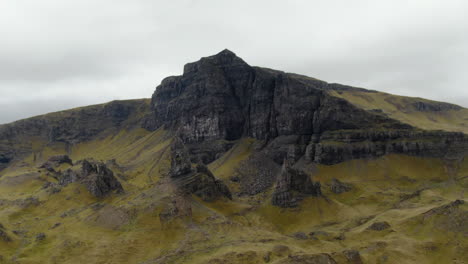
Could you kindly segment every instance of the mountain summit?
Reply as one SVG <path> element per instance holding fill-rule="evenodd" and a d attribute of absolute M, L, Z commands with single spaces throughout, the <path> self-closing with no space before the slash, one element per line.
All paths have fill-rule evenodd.
<path fill-rule="evenodd" d="M 466 198 L 468 162 L 465 157 L 468 151 L 468 109 L 446 103 L 394 95 L 322 81 L 314 78 L 250 65 L 228 49 L 185 65 L 183 75 L 166 77 L 156 89 L 151 99 L 119 101 L 67 110 L 22 120 L 0 126 L 0 263 L 230 263 L 234 264 L 275 263 L 396 263 L 404 260 L 410 263 L 445 263 L 468 259 L 466 247 L 468 223 Z"/>
<path fill-rule="evenodd" d="M 286 149 L 293 147 L 296 151 L 297 159 L 307 151 L 308 159 L 316 162 L 330 164 L 353 158 L 374 157 L 389 153 L 401 153 L 442 157 L 448 152 L 463 152 L 466 148 L 466 141 L 462 134 L 420 131 L 407 124 L 391 118 L 380 112 L 364 110 L 343 99 L 330 95 L 330 91 L 344 89 L 340 86 L 309 78 L 272 70 L 250 66 L 232 52 L 225 50 L 217 54 L 186 65 L 182 76 L 175 76 L 164 79 L 156 89 L 151 102 L 152 111 L 144 126 L 151 131 L 162 127 L 178 133 L 185 143 L 193 144 L 223 140 L 233 141 L 247 136 L 284 149 L 271 150 L 274 160 L 280 163 L 286 155 Z M 217 150 L 210 153 L 202 149 L 196 152 L 205 152 L 202 158 L 205 163 L 212 162 L 218 154 L 227 150 L 228 146 L 222 146 Z M 341 146 L 326 144 L 330 141 L 348 143 Z"/>

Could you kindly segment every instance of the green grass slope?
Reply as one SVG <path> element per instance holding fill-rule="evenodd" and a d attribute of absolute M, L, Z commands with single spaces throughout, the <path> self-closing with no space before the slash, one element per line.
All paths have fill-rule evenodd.
<path fill-rule="evenodd" d="M 369 91 L 362 89 L 348 89 L 344 90 L 334 90 L 328 91 L 331 95 L 345 99 L 357 106 L 366 110 L 381 111 L 390 117 L 420 128 L 430 130 L 441 130 L 462 132 L 468 134 L 468 109 L 445 103 L 438 102 L 420 98 L 400 96 L 381 92 Z M 417 108 L 420 104 L 430 106 L 427 108 Z"/>
<path fill-rule="evenodd" d="M 223 199 L 210 203 L 191 196 L 181 195 L 168 178 L 170 163 L 170 146 L 174 134 L 163 129 L 152 132 L 140 128 L 142 118 L 147 114 L 150 100 L 131 100 L 64 111 L 24 120 L 8 125 L 0 126 L 0 147 L 18 149 L 21 155 L 0 172 L 0 263 L 210 263 L 246 264 L 251 263 L 311 263 L 299 257 L 308 254 L 328 253 L 339 263 L 347 263 L 344 250 L 358 250 L 364 263 L 468 263 L 468 208 L 467 201 L 468 175 L 468 159 L 447 160 L 399 155 L 388 155 L 374 159 L 352 160 L 329 166 L 313 164 L 301 160 L 296 164 L 322 185 L 323 196 L 305 198 L 297 208 L 280 208 L 271 205 L 272 185 L 264 192 L 254 195 L 242 195 L 242 187 L 235 177 L 248 160 L 255 158 L 258 166 L 266 165 L 255 151 L 263 143 L 251 138 L 245 138 L 232 142 L 234 146 L 208 166 L 217 178 L 223 180 L 233 193 L 233 200 Z M 438 129 L 468 133 L 468 110 L 418 98 L 403 97 L 377 92 L 353 89 L 329 90 L 333 96 L 341 97 L 366 110 L 381 111 L 388 116 L 423 129 Z M 123 186 L 124 193 L 110 195 L 104 198 L 93 197 L 82 185 L 74 183 L 57 190 L 43 187 L 46 183 L 57 181 L 47 171 L 38 167 L 51 156 L 65 153 L 75 161 L 89 158 L 106 162 Z M 72 120 L 72 126 L 94 128 L 92 135 L 68 134 L 70 143 L 49 140 L 49 134 L 41 132 L 45 127 L 70 125 L 63 121 Z M 351 191 L 339 194 L 330 191 L 333 178 L 352 186 Z M 174 203 L 182 215 L 178 217 L 166 218 L 167 212 L 174 212 Z M 372 225 L 386 222 L 390 226 L 383 230 L 373 230 Z M 253 179 L 256 175 L 255 168 L 241 170 Z M 12 126 L 23 128 L 21 134 L 9 131 Z M 71 165 L 60 165 L 60 170 L 67 170 Z M 124 113 L 123 118 L 108 113 Z"/>
<path fill-rule="evenodd" d="M 264 193 L 253 196 L 234 196 L 234 200 L 224 200 L 208 203 L 193 197 L 180 197 L 191 210 L 191 215 L 166 221 L 159 215 L 171 205 L 176 193 L 166 176 L 170 165 L 169 146 L 172 134 L 162 130 L 151 132 L 136 128 L 107 133 L 92 140 L 66 147 L 60 144 L 48 144 L 0 172 L 0 221 L 12 241 L 8 242 L 0 240 L 0 258 L 5 263 L 264 263 L 285 263 L 289 255 L 328 253 L 341 263 L 346 263 L 341 252 L 348 249 L 358 249 L 365 263 L 449 263 L 456 260 L 462 263 L 466 261 L 467 243 L 466 204 L 462 204 L 450 211 L 458 220 L 450 220 L 452 215 L 441 212 L 427 216 L 426 212 L 458 200 L 466 200 L 468 164 L 466 160 L 454 162 L 397 155 L 388 155 L 377 159 L 348 161 L 332 166 L 303 165 L 314 180 L 321 182 L 324 196 L 306 198 L 298 208 L 284 209 L 272 206 L 270 202 L 271 188 Z M 80 184 L 72 184 L 55 193 L 43 188 L 45 181 L 55 181 L 46 171 L 37 168 L 46 157 L 55 154 L 69 154 L 74 161 L 87 158 L 106 161 L 115 159 L 111 166 L 126 191 L 122 194 L 114 194 L 102 199 L 94 198 Z M 224 180 L 235 194 L 238 186 L 229 179 L 253 152 L 255 139 L 243 139 L 236 142 L 232 149 L 209 166 L 216 176 Z M 337 194 L 329 191 L 332 177 L 354 186 L 351 192 Z M 372 223 L 386 221 L 392 226 L 387 230 L 377 231 L 367 229 Z M 37 238 L 43 232 L 45 239 Z"/>

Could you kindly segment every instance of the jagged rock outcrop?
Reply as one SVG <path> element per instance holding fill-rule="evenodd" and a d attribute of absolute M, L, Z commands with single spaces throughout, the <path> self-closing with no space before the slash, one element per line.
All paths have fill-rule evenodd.
<path fill-rule="evenodd" d="M 367 228 L 368 230 L 381 231 L 387 229 L 391 227 L 389 223 L 385 221 L 381 221 L 383 222 L 375 222 Z"/>
<path fill-rule="evenodd" d="M 322 134 L 321 139 L 319 143 L 311 143 L 306 147 L 305 158 L 314 162 L 326 164 L 335 164 L 346 160 L 377 157 L 392 153 L 431 157 L 441 157 L 445 158 L 462 157 L 468 153 L 468 138 L 462 133 L 434 131 L 404 130 L 346 130 L 344 131 L 328 131 Z"/>
<path fill-rule="evenodd" d="M 203 162 L 208 163 L 217 158 L 219 154 L 229 149 L 229 145 L 209 150 L 205 147 L 245 137 L 250 137 L 267 141 L 266 148 L 278 164 L 286 157 L 288 147 L 278 143 L 283 138 L 294 139 L 291 144 L 295 146 L 297 157 L 306 155 L 309 160 L 317 163 L 332 164 L 350 159 L 374 157 L 390 153 L 398 153 L 439 157 L 455 152 L 465 154 L 468 148 L 468 138 L 461 133 L 434 132 L 430 136 L 432 140 L 427 140 L 426 134 L 380 113 L 360 109 L 347 101 L 327 94 L 329 89 L 338 89 L 341 85 L 328 83 L 308 77 L 267 69 L 250 66 L 232 52 L 225 50 L 217 54 L 186 65 L 182 76 L 174 76 L 164 79 L 153 95 L 151 104 L 152 112 L 144 122 L 144 127 L 151 130 L 163 127 L 177 132 L 190 151 L 195 149 L 204 155 Z"/>
<path fill-rule="evenodd" d="M 36 235 L 35 241 L 38 242 L 42 241 L 46 239 L 46 237 L 45 233 L 40 233 Z"/>
<path fill-rule="evenodd" d="M 188 152 L 183 143 L 179 138 L 175 138 L 171 146 L 171 161 L 170 176 L 173 178 L 178 178 L 185 175 L 192 173 L 192 166 Z"/>
<path fill-rule="evenodd" d="M 346 259 L 348 264 L 363 264 L 363 262 L 359 251 L 355 250 L 344 250 L 342 253 Z"/>
<path fill-rule="evenodd" d="M 408 128 L 409 126 L 381 116 L 370 114 L 366 111 L 356 108 L 344 100 L 327 95 L 324 89 L 326 82 L 318 82 L 314 85 L 297 80 L 294 76 L 278 71 L 252 67 L 227 49 L 214 56 L 203 58 L 199 61 L 185 65 L 183 76 L 166 78 L 156 90 L 152 100 L 153 115 L 146 123 L 146 128 L 155 129 L 161 126 L 180 129 L 184 142 L 197 142 L 215 139 L 234 140 L 246 135 L 259 139 L 268 139 L 283 135 L 313 135 L 327 130 L 372 127 L 376 124 L 391 128 L 395 127 Z"/>
<path fill-rule="evenodd" d="M 288 161 L 284 160 L 283 166 L 279 175 L 278 176 L 274 192 L 272 196 L 272 204 L 276 206 L 283 207 L 293 207 L 297 206 L 299 201 L 303 199 L 306 196 L 317 196 L 321 195 L 321 186 L 319 182 L 313 182 L 307 174 L 300 170 L 295 169 L 290 166 Z"/>
<path fill-rule="evenodd" d="M 434 112 L 452 110 L 458 110 L 462 109 L 460 106 L 452 104 L 440 102 L 426 101 L 417 101 L 412 104 L 413 107 L 418 111 L 432 111 Z"/>
<path fill-rule="evenodd" d="M 330 187 L 330 189 L 333 193 L 338 194 L 339 194 L 353 190 L 352 189 L 352 185 L 347 183 L 344 183 L 335 178 L 333 178 Z"/>
<path fill-rule="evenodd" d="M 112 192 L 116 192 L 118 193 L 123 191 L 122 185 L 120 183 L 116 178 L 113 173 L 104 163 L 100 162 L 89 161 L 85 159 L 85 160 L 80 161 L 81 165 L 81 168 L 77 170 L 73 169 L 68 169 L 62 173 L 59 177 L 59 185 L 65 186 L 69 184 L 74 182 L 78 182 L 84 185 L 90 193 L 97 197 L 103 197 Z"/>
<path fill-rule="evenodd" d="M 466 202 L 463 200 L 458 200 L 458 199 L 454 201 L 444 205 L 437 207 L 434 208 L 424 213 L 423 214 L 423 219 L 425 220 L 435 215 L 439 215 L 443 214 L 445 215 L 449 215 L 459 207 L 459 206 L 464 204 Z"/>
<path fill-rule="evenodd" d="M 191 193 L 196 195 L 205 201 L 213 201 L 221 197 L 232 199 L 231 193 L 228 187 L 220 180 L 215 178 L 211 171 L 203 164 L 198 164 L 194 167 L 190 161 L 190 157 L 181 139 L 175 138 L 171 146 L 171 166 L 169 174 L 170 177 L 177 187 L 186 192 Z"/>

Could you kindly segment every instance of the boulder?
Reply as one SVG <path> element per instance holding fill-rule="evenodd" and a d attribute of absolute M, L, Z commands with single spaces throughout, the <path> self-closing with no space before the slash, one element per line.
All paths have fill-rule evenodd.
<path fill-rule="evenodd" d="M 382 231 L 387 229 L 391 227 L 389 223 L 385 221 L 381 221 L 383 222 L 375 222 L 367 228 L 369 230 Z"/>
<path fill-rule="evenodd" d="M 44 233 L 40 233 L 36 235 L 36 240 L 37 242 L 45 240 L 46 236 Z"/>

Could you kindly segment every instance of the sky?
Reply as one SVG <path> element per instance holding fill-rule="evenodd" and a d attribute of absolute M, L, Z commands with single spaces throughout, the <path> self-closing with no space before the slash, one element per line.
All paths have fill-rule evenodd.
<path fill-rule="evenodd" d="M 268 0 L 179 0 L 169 1 L 147 0 L 1 0 L 0 5 L 0 124 L 44 113 L 120 99 L 149 98 L 162 79 L 171 75 L 181 75 L 184 64 L 217 53 L 226 48 L 234 52 L 249 64 L 302 74 L 324 80 L 402 95 L 421 97 L 454 103 L 468 107 L 468 0 L 394 0 L 390 1 L 368 0 L 290 0 L 286 1 Z"/>

